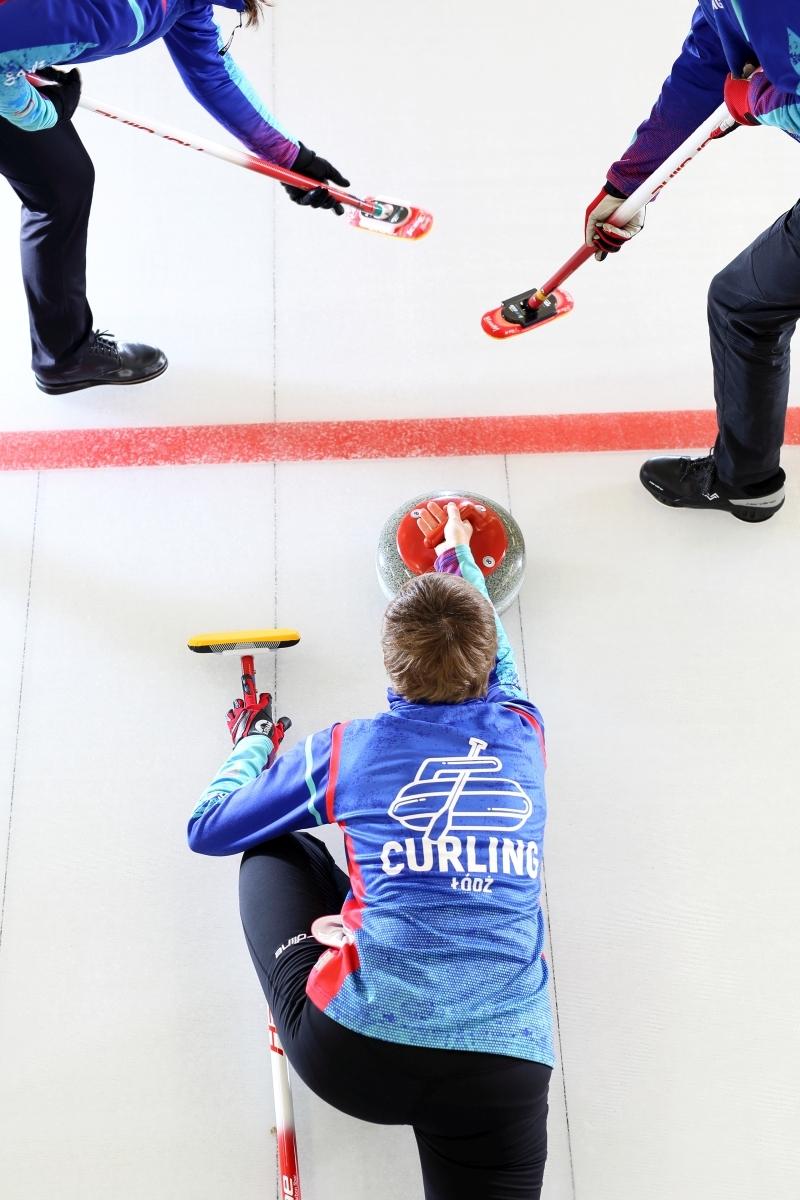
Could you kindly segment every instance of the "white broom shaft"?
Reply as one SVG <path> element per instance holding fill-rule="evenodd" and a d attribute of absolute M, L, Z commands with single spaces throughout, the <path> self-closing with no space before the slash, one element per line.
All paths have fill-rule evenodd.
<path fill-rule="evenodd" d="M 268 176 L 282 183 L 309 191 L 322 186 L 319 181 L 278 165 L 251 153 L 222 145 L 200 137 L 165 123 L 146 121 L 136 115 L 106 104 L 102 104 L 82 93 L 79 103 L 80 107 L 179 145 Z M 377 210 L 374 201 L 363 200 L 326 183 L 325 188 L 328 193 L 342 204 L 358 209 L 368 215 Z M 52 83 L 31 73 L 28 77 L 34 85 L 45 88 Z"/>
<path fill-rule="evenodd" d="M 134 115 L 107 105 L 98 103 L 87 96 L 81 96 L 80 106 L 98 114 L 150 133 L 193 150 L 205 153 L 222 160 L 266 175 L 282 183 L 308 190 L 319 187 L 321 182 L 261 158 L 255 154 L 229 147 L 197 136 L 167 124 L 146 122 Z M 365 204 L 356 197 L 326 183 L 328 193 L 342 203 L 352 207 L 363 208 Z"/>

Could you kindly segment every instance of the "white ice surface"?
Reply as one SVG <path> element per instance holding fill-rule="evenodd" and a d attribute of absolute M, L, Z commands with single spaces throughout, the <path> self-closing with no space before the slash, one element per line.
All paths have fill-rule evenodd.
<path fill-rule="evenodd" d="M 376 536 L 388 512 L 425 488 L 468 487 L 510 504 L 528 539 L 528 579 L 506 622 L 547 722 L 550 760 L 547 890 L 564 1075 L 553 1078 L 546 1200 L 797 1200 L 800 1043 L 796 1018 L 800 751 L 794 729 L 800 700 L 798 509 L 793 493 L 778 518 L 753 528 L 721 515 L 675 514 L 649 501 L 635 479 L 642 453 L 481 459 L 82 472 L 0 477 L 0 613 L 4 630 L 0 701 L 0 869 L 13 797 L 0 964 L 0 1177 L 3 1200 L 258 1200 L 272 1194 L 272 1106 L 260 993 L 238 929 L 234 862 L 197 859 L 184 848 L 184 821 L 226 748 L 223 714 L 238 685 L 235 661 L 196 659 L 183 646 L 192 631 L 278 620 L 301 628 L 303 642 L 276 660 L 279 706 L 295 718 L 292 740 L 335 719 L 379 709 L 384 685 L 376 638 L 383 604 L 373 576 Z M 318 0 L 284 0 L 260 34 L 237 33 L 234 52 L 285 124 L 346 172 L 357 190 L 397 193 L 434 209 L 435 232 L 418 246 L 396 246 L 291 206 L 267 181 L 81 113 L 77 120 L 99 170 L 90 241 L 90 294 L 99 326 L 165 346 L 171 370 L 147 388 L 44 397 L 30 383 L 12 193 L 0 190 L 1 427 L 5 430 L 250 421 L 711 407 L 704 293 L 711 275 L 796 198 L 798 147 L 772 130 L 741 131 L 705 152 L 655 205 L 636 248 L 574 278 L 575 314 L 547 331 L 501 347 L 479 332 L 481 311 L 549 274 L 580 242 L 582 210 L 650 104 L 684 34 L 692 5 L 662 6 L 608 22 L 585 0 L 547 7 L 511 0 L 499 10 L 472 1 L 359 10 Z M 305 1200 L 416 1200 L 422 1189 L 409 1133 L 350 1122 L 295 1085 Z M 228 142 L 182 88 L 161 46 L 85 70 L 85 88 L 99 98 Z M 796 480 L 800 453 L 790 449 L 783 462 Z"/>

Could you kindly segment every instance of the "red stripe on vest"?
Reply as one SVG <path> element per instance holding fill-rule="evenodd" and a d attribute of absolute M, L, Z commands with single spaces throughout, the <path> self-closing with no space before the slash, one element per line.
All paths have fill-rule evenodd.
<path fill-rule="evenodd" d="M 338 948 L 331 948 L 322 955 L 310 973 L 306 987 L 306 994 L 317 1007 L 324 1010 L 339 992 L 348 977 L 360 968 L 360 960 L 357 948 L 353 942 Z M 342 915 L 346 929 L 353 930 L 361 929 L 366 898 L 366 890 L 363 874 L 356 858 L 355 849 L 343 823 L 339 823 L 344 835 L 347 854 L 347 862 L 352 894 L 342 909 Z M 326 810 L 329 823 L 335 823 L 334 803 L 345 723 L 334 728 L 332 735 L 331 759 L 328 784 L 326 790 Z"/>
<path fill-rule="evenodd" d="M 334 813 L 335 791 L 338 778 L 342 738 L 347 723 L 336 725 L 332 732 L 331 754 L 328 781 L 325 797 L 327 821 L 332 824 L 337 823 Z"/>
<path fill-rule="evenodd" d="M 327 950 L 316 963 L 309 976 L 306 986 L 306 994 L 319 1009 L 324 1010 L 339 992 L 346 981 L 347 977 L 359 969 L 360 963 L 357 947 L 351 943 L 340 948 Z"/>
<path fill-rule="evenodd" d="M 348 872 L 351 885 L 352 895 L 345 903 L 342 910 L 342 916 L 347 929 L 360 929 L 363 924 L 363 915 L 366 904 L 366 887 L 361 868 L 356 859 L 355 850 L 351 839 L 343 823 L 339 823 L 344 835 L 347 856 Z"/>

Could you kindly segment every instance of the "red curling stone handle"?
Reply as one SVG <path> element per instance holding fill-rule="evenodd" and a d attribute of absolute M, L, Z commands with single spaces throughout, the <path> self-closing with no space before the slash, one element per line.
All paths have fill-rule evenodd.
<path fill-rule="evenodd" d="M 455 502 L 458 506 L 461 516 L 472 524 L 473 530 L 470 546 L 475 560 L 485 577 L 490 576 L 502 562 L 508 547 L 508 541 L 504 525 L 496 512 L 488 506 L 465 497 L 447 496 L 443 497 L 433 496 L 429 501 L 423 502 L 405 514 L 399 524 L 396 539 L 398 552 L 405 566 L 416 576 L 433 570 L 436 557 L 435 546 L 441 542 L 446 524 L 446 516 L 426 537 L 416 525 L 421 512 L 432 502 L 438 503 L 445 512 L 447 504 Z"/>

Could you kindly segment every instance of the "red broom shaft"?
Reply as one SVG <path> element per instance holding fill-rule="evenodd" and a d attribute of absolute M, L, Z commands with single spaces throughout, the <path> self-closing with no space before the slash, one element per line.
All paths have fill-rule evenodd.
<path fill-rule="evenodd" d="M 596 248 L 584 245 L 570 257 L 556 273 L 543 285 L 541 290 L 547 295 L 558 287 L 596 252 Z"/>
<path fill-rule="evenodd" d="M 241 655 L 241 674 L 244 703 L 246 707 L 254 707 L 257 703 L 257 694 L 255 680 L 255 674 L 254 659 L 252 655 Z"/>
<path fill-rule="evenodd" d="M 549 294 L 558 287 L 582 265 L 596 253 L 596 248 L 584 245 L 569 258 L 563 265 L 528 301 L 528 305 L 533 309 L 539 308 Z"/>

